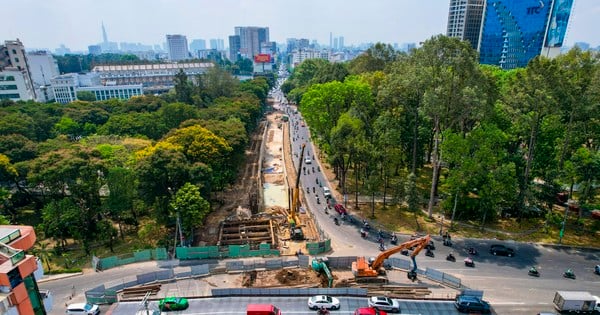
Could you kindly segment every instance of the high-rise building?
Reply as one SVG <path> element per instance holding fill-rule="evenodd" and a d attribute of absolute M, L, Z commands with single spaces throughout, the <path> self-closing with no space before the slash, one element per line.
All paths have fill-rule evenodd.
<path fill-rule="evenodd" d="M 473 47 L 478 50 L 480 57 L 480 63 L 497 65 L 504 69 L 510 69 L 526 66 L 531 59 L 541 54 L 548 57 L 552 57 L 558 54 L 563 43 L 571 11 L 573 0 L 451 0 L 449 13 L 447 35 L 469 41 Z"/>
<path fill-rule="evenodd" d="M 229 38 L 229 58 L 232 62 L 236 62 L 238 59 L 238 55 L 240 51 L 240 36 L 238 35 L 230 35 Z"/>
<path fill-rule="evenodd" d="M 451 0 L 448 17 L 447 36 L 469 41 L 474 49 L 477 49 L 479 41 L 479 37 L 481 28 L 481 23 L 483 16 L 485 0 Z"/>
<path fill-rule="evenodd" d="M 260 53 L 261 44 L 265 42 L 269 42 L 269 27 L 235 27 L 235 35 L 240 36 L 240 46 L 239 53 L 243 56 L 251 59 L 255 56 Z"/>
<path fill-rule="evenodd" d="M 291 53 L 295 50 L 308 49 L 310 44 L 308 39 L 305 39 L 289 38 L 285 41 L 287 42 L 287 47 L 286 49 L 287 53 Z"/>
<path fill-rule="evenodd" d="M 191 51 L 194 56 L 199 50 L 205 50 L 206 48 L 206 41 L 203 39 L 195 39 L 191 41 L 190 46 L 190 53 Z"/>
<path fill-rule="evenodd" d="M 102 53 L 102 49 L 101 45 L 89 45 L 88 48 L 88 53 L 92 55 L 98 55 Z"/>
<path fill-rule="evenodd" d="M 188 45 L 186 36 L 182 35 L 166 35 L 168 51 L 169 56 L 169 60 L 176 61 L 189 59 Z"/>
<path fill-rule="evenodd" d="M 210 39 L 210 49 L 223 50 L 224 50 L 224 40 L 222 39 Z"/>
<path fill-rule="evenodd" d="M 60 74 L 56 59 L 47 51 L 35 51 L 26 53 L 29 66 L 31 79 L 33 83 L 37 102 L 47 102 L 54 99 L 53 91 L 50 85 L 52 78 Z"/>
<path fill-rule="evenodd" d="M 343 50 L 344 48 L 344 37 L 342 36 L 341 35 L 338 39 L 338 48 L 339 50 Z"/>
<path fill-rule="evenodd" d="M 101 25 L 102 31 L 103 43 L 108 43 L 108 39 L 104 24 L 103 25 L 103 21 Z"/>
<path fill-rule="evenodd" d="M 30 68 L 24 46 L 18 39 L 14 40 L 5 41 L 4 45 L 0 45 L 0 99 L 25 100 L 36 100 L 35 90 L 31 75 Z"/>

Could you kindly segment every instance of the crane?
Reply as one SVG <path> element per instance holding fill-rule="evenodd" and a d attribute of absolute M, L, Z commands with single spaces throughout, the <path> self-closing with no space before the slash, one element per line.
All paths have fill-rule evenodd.
<path fill-rule="evenodd" d="M 381 253 L 369 264 L 365 257 L 358 257 L 356 261 L 352 263 L 352 271 L 357 282 L 385 282 L 388 280 L 379 276 L 385 274 L 385 270 L 382 266 L 384 261 L 392 255 L 406 249 L 415 247 L 410 256 L 413 263 L 413 268 L 408 273 L 408 278 L 415 282 L 416 278 L 416 271 L 417 267 L 415 258 L 420 252 L 424 248 L 430 243 L 430 236 L 428 235 L 416 239 L 405 242 L 395 247 L 389 249 Z"/>
<path fill-rule="evenodd" d="M 300 220 L 298 215 L 299 211 L 300 201 L 300 190 L 299 186 L 302 167 L 303 161 L 303 157 L 305 148 L 305 144 L 302 144 L 301 149 L 300 158 L 298 166 L 296 181 L 295 186 L 291 191 L 292 196 L 291 200 L 291 204 L 290 211 L 288 215 L 288 221 L 291 227 L 290 234 L 291 239 L 298 240 L 304 240 L 304 235 L 302 230 L 300 227 Z"/>

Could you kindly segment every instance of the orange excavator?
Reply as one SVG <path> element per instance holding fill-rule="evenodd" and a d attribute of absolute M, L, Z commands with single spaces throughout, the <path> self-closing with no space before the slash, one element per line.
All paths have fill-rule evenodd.
<path fill-rule="evenodd" d="M 415 258 L 420 252 L 424 248 L 431 242 L 429 234 L 427 235 L 416 239 L 408 241 L 387 250 L 378 255 L 372 262 L 368 262 L 365 257 L 358 257 L 356 262 L 352 262 L 352 271 L 357 282 L 368 283 L 368 282 L 385 283 L 387 282 L 387 278 L 381 277 L 385 275 L 385 270 L 383 266 L 384 261 L 392 255 L 406 249 L 414 248 L 410 256 L 413 263 L 413 267 L 407 274 L 408 278 L 415 282 L 417 275 L 417 267 Z"/>

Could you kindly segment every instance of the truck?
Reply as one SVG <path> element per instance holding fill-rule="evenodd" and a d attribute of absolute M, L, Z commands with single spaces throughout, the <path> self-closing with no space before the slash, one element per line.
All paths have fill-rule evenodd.
<path fill-rule="evenodd" d="M 275 306 L 271 304 L 248 304 L 247 307 L 247 315 L 281 315 L 281 311 Z"/>
<path fill-rule="evenodd" d="M 560 312 L 568 312 L 591 313 L 598 310 L 597 305 L 597 298 L 588 292 L 584 291 L 556 291 L 553 302 L 555 308 Z"/>

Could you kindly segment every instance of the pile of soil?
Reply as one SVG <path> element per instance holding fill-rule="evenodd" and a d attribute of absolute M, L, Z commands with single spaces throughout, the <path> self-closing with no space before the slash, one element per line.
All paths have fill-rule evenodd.
<path fill-rule="evenodd" d="M 242 287 L 261 287 L 265 288 L 270 287 L 322 287 L 322 281 L 317 273 L 311 270 L 297 268 L 299 269 L 287 269 L 268 271 L 260 271 L 258 272 L 254 271 L 244 274 L 242 278 Z"/>

